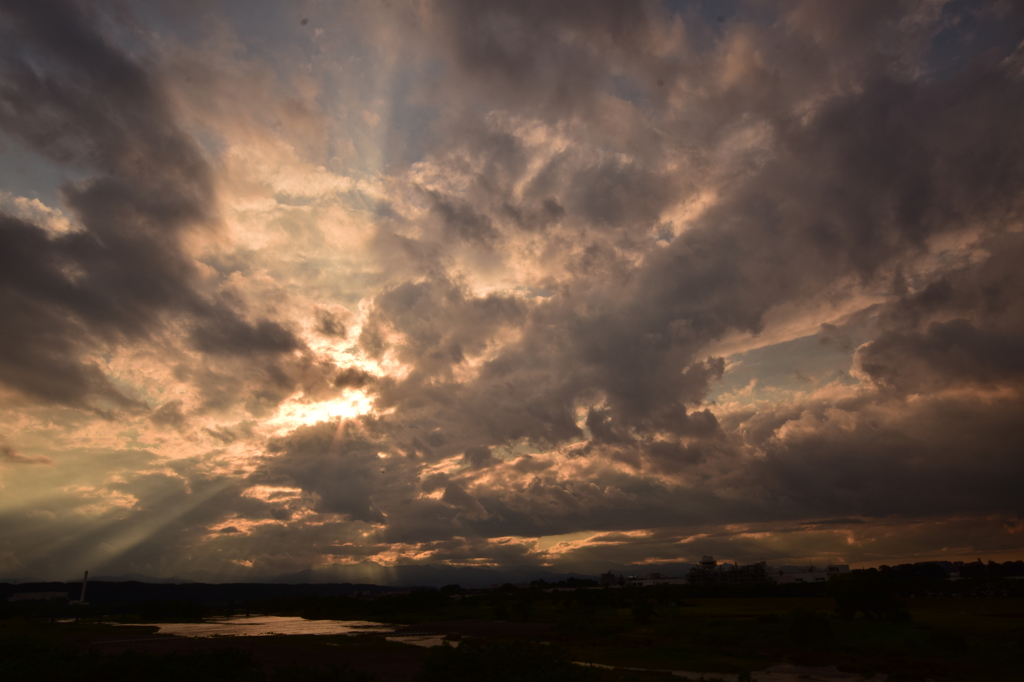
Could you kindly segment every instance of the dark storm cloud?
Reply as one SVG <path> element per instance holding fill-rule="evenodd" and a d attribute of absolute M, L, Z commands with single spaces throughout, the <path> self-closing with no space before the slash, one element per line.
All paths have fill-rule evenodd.
<path fill-rule="evenodd" d="M 343 435 L 336 424 L 323 423 L 313 426 L 300 428 L 288 436 L 270 442 L 268 449 L 275 457 L 250 479 L 255 483 L 296 485 L 318 496 L 317 511 L 341 514 L 355 520 L 381 523 L 385 518 L 375 499 L 378 492 L 388 484 L 394 485 L 397 472 L 387 473 L 388 463 L 378 458 L 378 445 L 357 435 Z"/>
<path fill-rule="evenodd" d="M 989 61 L 947 80 L 905 79 L 877 60 L 822 52 L 818 32 L 839 33 L 843 44 L 876 43 L 899 17 L 866 8 L 848 22 L 799 13 L 788 53 L 773 55 L 803 66 L 786 79 L 741 85 L 706 104 L 710 119 L 693 128 L 717 141 L 741 123 L 741 116 L 765 126 L 764 148 L 731 167 L 715 206 L 670 243 L 638 260 L 623 256 L 638 240 L 598 240 L 600 229 L 645 230 L 655 226 L 660 209 L 693 186 L 687 169 L 671 178 L 640 140 L 626 145 L 638 156 L 629 163 L 568 154 L 553 160 L 523 203 L 509 198 L 525 167 L 522 147 L 498 135 L 473 138 L 467 152 L 483 169 L 465 198 L 431 194 L 442 237 L 495 245 L 496 230 L 510 223 L 535 230 L 540 204 L 562 223 L 586 226 L 574 237 L 581 250 L 569 260 L 571 277 L 543 301 L 475 297 L 438 273 L 445 248 L 382 231 L 380 238 L 408 255 L 409 280 L 396 282 L 376 298 L 359 343 L 375 358 L 392 349 L 410 369 L 407 379 L 381 381 L 379 407 L 397 407 L 386 428 L 411 456 L 433 460 L 462 453 L 471 475 L 496 469 L 477 465 L 474 448 L 521 440 L 550 445 L 581 439 L 576 409 L 582 403 L 591 444 L 580 452 L 596 464 L 576 481 L 565 481 L 547 458 L 518 458 L 513 470 L 534 476 L 521 483 L 474 481 L 445 473 L 425 477 L 420 490 L 443 493 L 440 502 L 413 500 L 389 464 L 376 477 L 375 445 L 361 445 L 362 455 L 344 464 L 329 455 L 327 426 L 315 449 L 285 448 L 271 468 L 281 478 L 328 499 L 325 507 L 356 519 L 377 520 L 372 504 L 386 511 L 388 541 L 442 543 L 454 533 L 490 536 L 572 532 L 585 528 L 634 529 L 660 523 L 687 526 L 758 519 L 793 520 L 852 514 L 870 516 L 979 512 L 1004 509 L 1020 477 L 1009 455 L 1018 444 L 1007 426 L 1016 401 L 985 410 L 966 402 L 937 403 L 908 413 L 892 397 L 865 395 L 849 400 L 779 404 L 720 421 L 699 405 L 724 371 L 724 361 L 699 355 L 702 347 L 734 330 L 758 333 L 773 306 L 812 299 L 847 276 L 869 283 L 929 251 L 928 239 L 972 225 L 997 234 L 1020 213 L 1020 135 L 1010 113 L 1020 107 L 1020 81 L 1006 66 Z M 860 367 L 881 385 L 917 363 L 964 379 L 998 384 L 1016 370 L 1005 350 L 1014 342 L 1003 319 L 961 313 L 962 318 L 923 321 L 910 327 L 892 324 L 860 353 Z M 606 67 L 580 63 L 601 54 L 571 47 L 557 75 L 530 80 L 530 48 L 547 27 L 511 39 L 464 68 L 499 76 L 530 107 L 592 101 L 593 92 L 550 89 L 552 80 L 602 73 Z M 812 92 L 838 73 L 862 83 L 797 116 L 788 98 Z M 466 379 L 456 378 L 467 359 L 478 356 L 502 326 L 521 332 Z M 465 16 L 512 26 L 529 26 L 529 10 L 473 8 Z M 965 435 L 984 422 L 987 437 L 926 437 L 941 413 Z M 360 473 L 361 491 L 333 490 L 349 468 Z M 1020 285 L 1007 278 L 987 284 L 988 292 L 1018 292 Z M 445 557 L 465 558 L 478 548 L 438 547 Z M 749 38 L 770 54 L 771 39 L 753 31 Z M 902 416 L 880 427 L 872 409 Z M 962 456 L 966 451 L 985 453 L 988 469 Z M 674 122 L 677 149 L 693 144 Z M 633 473 L 610 472 L 603 462 L 626 463 Z M 644 551 L 642 542 L 630 547 L 622 537 L 623 553 Z M 612 44 L 599 35 L 589 46 Z M 400 479 L 415 470 L 402 463 Z M 430 440 L 440 427 L 445 440 Z"/>
<path fill-rule="evenodd" d="M 815 401 L 764 407 L 745 415 L 735 433 L 767 455 L 749 470 L 763 483 L 763 494 L 782 499 L 806 512 L 877 516 L 926 514 L 993 513 L 1015 508 L 1016 491 L 1024 481 L 1019 455 L 1024 442 L 1016 423 L 1021 410 L 1022 368 L 1016 348 L 1021 346 L 1024 315 L 1020 304 L 1023 287 L 1017 264 L 1023 251 L 1019 233 L 1012 233 L 981 241 L 986 253 L 970 264 L 949 268 L 913 293 L 904 290 L 878 309 L 878 336 L 857 350 L 855 361 L 880 392 L 863 392 L 835 401 Z"/>
<path fill-rule="evenodd" d="M 1024 286 L 1018 270 L 1023 246 L 1018 232 L 982 240 L 986 254 L 969 265 L 952 267 L 913 293 L 904 291 L 878 310 L 880 332 L 856 352 L 857 365 L 881 391 L 838 400 L 774 406 L 746 415 L 739 430 L 747 442 L 767 453 L 750 471 L 762 481 L 763 492 L 811 513 L 877 516 L 926 514 L 993 513 L 1015 508 L 1016 491 L 1024 482 L 1024 472 L 1019 457 L 1024 441 L 1016 424 L 1024 403 L 1021 398 L 1024 376 L 1018 349 L 1024 341 L 1024 314 L 1020 302 Z"/>
<path fill-rule="evenodd" d="M 218 320 L 212 324 L 202 324 L 193 331 L 192 340 L 195 347 L 205 353 L 213 355 L 227 354 L 231 355 L 250 354 L 283 353 L 298 349 L 301 345 L 294 335 L 277 323 L 266 320 L 251 324 L 239 319 L 232 313 L 228 313 L 223 320 Z"/>
<path fill-rule="evenodd" d="M 654 2 L 635 3 L 613 0 L 608 2 L 560 3 L 556 6 L 541 2 L 526 2 L 513 5 L 497 2 L 439 2 L 433 7 L 442 17 L 442 34 L 451 47 L 456 64 L 483 88 L 490 103 L 514 109 L 541 103 L 564 115 L 584 106 L 606 87 L 610 76 L 606 62 L 615 62 L 625 54 L 645 54 L 644 41 L 649 37 L 652 24 L 667 19 L 663 10 Z M 573 32 L 583 40 L 567 40 L 562 37 Z"/>
<path fill-rule="evenodd" d="M 105 302 L 73 282 L 60 269 L 62 259 L 71 265 L 79 265 L 74 257 L 64 259 L 41 229 L 10 218 L 0 217 L 0 269 L 4 292 L 2 306 L 7 332 L 0 337 L 0 379 L 40 400 L 84 406 L 92 397 L 101 397 L 120 407 L 131 406 L 134 401 L 118 392 L 95 363 L 83 362 L 77 358 L 83 349 L 82 339 L 90 336 L 89 321 L 79 319 L 77 313 L 81 309 L 88 313 L 99 309 L 99 317 L 105 312 L 116 315 L 114 311 L 104 311 Z M 104 331 L 107 326 L 101 318 L 96 326 Z M 77 236 L 59 241 L 82 240 Z M 132 320 L 128 326 L 135 327 L 139 321 Z"/>
<path fill-rule="evenodd" d="M 428 207 L 442 227 L 421 239 L 388 237 L 410 255 L 373 303 L 359 343 L 377 358 L 390 349 L 410 369 L 406 378 L 381 382 L 378 406 L 396 411 L 382 420 L 415 457 L 431 462 L 462 454 L 468 468 L 427 477 L 419 489 L 442 498 L 408 500 L 392 469 L 371 478 L 372 447 L 352 466 L 387 516 L 386 540 L 443 544 L 452 538 L 523 536 L 659 527 L 696 529 L 769 520 L 790 525 L 807 519 L 995 513 L 1012 508 L 1020 483 L 1017 384 L 1021 282 L 1011 268 L 1020 248 L 1003 235 L 1022 219 L 1024 138 L 1015 113 L 1024 108 L 1024 82 L 1004 51 L 937 79 L 914 71 L 929 49 L 929 19 L 908 20 L 924 7 L 862 3 L 829 12 L 808 2 L 785 5 L 774 22 L 733 21 L 707 51 L 692 53 L 684 38 L 661 57 L 652 49 L 668 22 L 660 7 L 589 3 L 585 10 L 528 3 L 442 4 L 436 6 L 453 76 L 436 96 L 457 110 L 434 124 L 454 140 L 426 157 L 441 168 L 471 168 L 464 193 L 436 193 Z M 726 366 L 702 349 L 731 332 L 762 333 L 770 310 L 883 289 L 900 270 L 915 271 L 913 288 L 876 310 L 878 336 L 858 352 L 858 367 L 879 386 L 836 398 L 782 400 L 718 420 L 702 403 Z M 544 299 L 476 296 L 440 273 L 461 240 L 487 244 L 499 256 L 510 225 L 545 237 L 551 249 L 567 251 Z M 466 124 L 466 109 L 482 107 L 560 124 L 569 146 L 531 165 L 526 146 L 484 123 Z M 300 468 L 280 470 L 285 479 L 335 500 L 334 510 L 370 520 L 368 494 L 352 491 L 342 505 L 311 456 Z M 920 265 L 929 255 L 945 258 L 935 240 L 963 234 L 968 226 L 998 258 L 970 267 Z M 529 442 L 543 448 L 585 439 L 584 448 L 517 459 L 506 479 L 500 462 L 476 467 L 473 448 Z M 659 226 L 663 211 L 705 183 L 716 193 L 708 211 L 667 233 Z M 1008 397 L 945 396 L 909 403 L 902 395 L 950 386 L 1010 387 Z M 678 536 L 644 542 L 623 534 L 596 544 L 630 553 L 672 552 Z M 614 92 L 638 108 L 620 116 L 607 102 Z M 518 332 L 489 355 L 483 353 L 505 328 Z M 467 557 L 475 547 L 444 547 L 445 556 Z M 404 459 L 397 472 L 410 477 L 419 459 Z M 715 550 L 741 543 L 724 537 L 706 541 Z M 745 553 L 764 545 L 754 537 L 742 539 Z M 443 444 L 427 440 L 437 428 L 447 435 Z"/>
<path fill-rule="evenodd" d="M 494 444 L 522 438 L 549 445 L 581 438 L 573 411 L 578 403 L 604 402 L 586 414 L 592 444 L 582 452 L 671 475 L 699 474 L 710 487 L 699 494 L 720 514 L 741 518 L 733 493 L 719 499 L 714 489 L 756 491 L 745 512 L 761 518 L 809 515 L 944 513 L 999 508 L 1009 488 L 990 474 L 1003 470 L 1015 482 L 1019 475 L 1008 456 L 1018 446 L 1006 419 L 1018 403 L 1002 404 L 986 417 L 968 402 L 928 407 L 880 430 L 868 415 L 891 398 L 864 396 L 839 406 L 852 420 L 846 427 L 828 423 L 825 414 L 835 403 L 781 405 L 740 421 L 744 436 L 726 433 L 710 411 L 694 410 L 725 370 L 721 358 L 700 358 L 699 349 L 733 331 L 761 333 L 766 313 L 778 305 L 808 302 L 844 281 L 875 282 L 930 252 L 932 239 L 971 227 L 996 236 L 1020 220 L 1024 201 L 1024 137 L 1014 115 L 1024 104 L 1024 86 L 1012 63 L 986 58 L 945 79 L 913 78 L 882 57 L 917 58 L 928 45 L 914 27 L 896 43 L 887 38 L 903 16 L 890 5 L 855 8 L 848 20 L 796 3 L 789 26 L 791 43 L 777 49 L 770 31 L 748 26 L 747 40 L 779 63 L 757 67 L 774 76 L 744 90 L 720 91 L 710 82 L 704 110 L 716 113 L 716 135 L 756 122 L 764 142 L 729 170 L 715 205 L 664 248 L 650 251 L 637 266 L 621 256 L 630 245 L 596 241 L 602 225 L 654 228 L 660 208 L 693 184 L 686 168 L 671 179 L 657 167 L 663 157 L 647 152 L 628 165 L 562 155 L 552 162 L 544 198 L 554 189 L 565 220 L 589 226 L 572 278 L 516 321 L 523 335 L 486 362 L 468 383 L 447 378 L 469 353 L 425 319 L 449 318 L 468 304 L 421 297 L 427 284 L 402 283 L 376 300 L 369 335 L 389 324 L 411 340 L 396 349 L 413 368 L 410 378 L 387 389 L 385 404 L 415 406 L 418 419 L 457 434 L 478 432 Z M 603 71 L 595 62 L 614 59 L 594 47 L 634 44 L 646 25 L 643 11 L 612 31 L 604 4 L 591 15 L 546 13 L 542 23 L 530 7 L 480 4 L 451 17 L 460 68 L 498 78 L 525 100 L 516 105 L 489 91 L 490 102 L 530 113 L 552 80 L 572 75 L 594 92 L 604 86 L 586 76 Z M 862 370 L 880 384 L 950 385 L 944 378 L 1004 385 L 1019 373 L 1019 310 L 1010 305 L 1023 287 L 1006 268 L 991 263 L 989 280 L 961 305 L 960 314 L 912 327 L 891 324 L 859 353 Z M 925 438 L 919 430 L 940 408 L 962 413 L 955 423 L 973 434 L 972 422 L 990 425 L 973 446 L 997 462 L 990 470 L 957 459 L 942 441 Z M 561 530 L 583 527 L 586 491 L 538 481 L 516 497 L 520 509 L 574 517 Z M 524 165 L 505 161 L 522 152 L 479 135 L 479 159 L 495 158 L 475 186 L 500 195 Z M 706 515 L 656 503 L 644 497 L 629 522 L 695 522 Z M 793 99 L 826 86 L 835 79 L 858 83 L 807 110 L 795 109 Z M 769 454 L 750 468 L 765 477 L 759 482 L 740 474 L 738 448 L 748 445 Z M 897 492 L 909 486 L 947 490 L 959 479 L 964 484 L 940 504 Z M 532 77 L 538 46 L 558 51 L 556 75 Z M 472 491 L 492 519 L 511 519 L 495 494 Z M 784 442 L 776 432 L 806 413 L 819 420 Z M 554 31 L 571 23 L 583 38 L 572 47 L 555 46 Z M 498 26 L 514 28 L 485 50 L 476 40 Z M 981 291 L 1000 303 L 999 312 L 966 314 L 987 304 Z M 680 147 L 699 142 L 682 129 L 670 127 Z M 928 299 L 942 283 L 917 282 Z M 1005 263 L 1012 263 L 1016 251 L 1001 243 Z M 818 41 L 825 33 L 839 38 L 832 47 Z M 906 304 L 889 315 L 913 314 Z M 618 490 L 643 488 L 626 480 Z"/>
<path fill-rule="evenodd" d="M 182 428 L 185 424 L 187 419 L 182 410 L 182 400 L 174 400 L 163 404 L 151 413 L 150 418 L 155 424 L 169 426 L 178 429 Z"/>
<path fill-rule="evenodd" d="M 455 507 L 461 510 L 469 520 L 480 520 L 488 518 L 488 514 L 486 510 L 476 498 L 471 495 L 458 483 L 453 482 L 447 485 L 442 497 L 442 501 Z"/>
<path fill-rule="evenodd" d="M 977 262 L 945 273 L 916 292 L 905 292 L 880 312 L 881 334 L 858 351 L 857 359 L 862 370 L 879 385 L 905 394 L 924 393 L 959 385 L 997 386 L 1008 385 L 1019 387 L 1024 385 L 1024 362 L 1019 351 L 1024 343 L 1024 306 L 1020 292 L 1024 291 L 1024 281 L 1019 264 L 1024 254 L 1024 242 L 1018 232 L 990 239 L 982 244 L 988 255 Z"/>
<path fill-rule="evenodd" d="M 446 240 L 472 242 L 488 247 L 498 235 L 488 216 L 476 213 L 470 205 L 443 198 L 438 192 L 430 192 L 429 196 L 432 204 L 432 212 L 436 215 L 443 225 L 443 236 Z"/>
<path fill-rule="evenodd" d="M 488 513 L 488 518 L 466 519 L 466 525 L 483 537 L 560 535 L 588 530 L 607 530 L 626 531 L 655 528 L 691 528 L 714 524 L 742 523 L 769 510 L 763 502 L 722 495 L 711 486 L 698 483 L 688 486 L 675 485 L 667 481 L 656 471 L 651 475 L 628 474 L 611 471 L 606 467 L 597 467 L 570 478 L 564 478 L 548 471 L 514 485 L 479 485 L 469 491 Z"/>
<path fill-rule="evenodd" d="M 491 466 L 496 463 L 496 458 L 494 458 L 488 447 L 474 447 L 468 448 L 463 455 L 463 459 L 470 468 L 477 469 L 486 468 Z"/>
<path fill-rule="evenodd" d="M 406 336 L 406 343 L 396 349 L 404 360 L 415 364 L 417 371 L 413 381 L 421 381 L 428 376 L 447 373 L 464 359 L 466 353 L 478 354 L 493 334 L 503 326 L 517 323 L 523 318 L 524 308 L 518 298 L 496 295 L 480 298 L 468 296 L 464 286 L 444 278 L 435 278 L 420 282 L 405 282 L 381 294 L 375 301 L 375 307 L 361 335 L 360 342 L 372 355 L 378 355 L 385 350 L 381 336 L 383 326 L 389 325 Z"/>
<path fill-rule="evenodd" d="M 956 65 L 939 53 L 964 21 L 993 21 L 989 7 L 879 2 L 742 6 L 719 25 L 705 26 L 697 10 L 651 3 L 431 2 L 351 16 L 383 22 L 397 52 L 395 104 L 374 137 L 408 141 L 407 164 L 372 169 L 387 178 L 369 214 L 374 224 L 358 314 L 331 307 L 332 268 L 321 268 L 299 315 L 286 322 L 284 293 L 266 297 L 267 313 L 245 311 L 226 280 L 252 281 L 264 270 L 281 290 L 299 287 L 273 254 L 211 255 L 218 286 L 185 254 L 184 237 L 217 226 L 217 179 L 197 145 L 175 121 L 158 71 L 113 47 L 75 5 L 6 3 L 3 66 L 0 127 L 33 150 L 90 175 L 63 188 L 78 231 L 56 235 L 13 216 L 0 219 L 0 312 L 13 331 L 0 337 L 0 380 L 39 399 L 77 406 L 139 408 L 87 355 L 125 342 L 178 331 L 173 373 L 199 405 L 163 396 L 149 423 L 254 454 L 243 480 L 207 472 L 223 453 L 213 451 L 166 473 L 140 472 L 108 485 L 103 527 L 74 546 L 77 553 L 109 533 L 131 536 L 130 515 L 153 527 L 150 538 L 124 554 L 135 565 L 160 562 L 160 546 L 221 548 L 272 572 L 334 558 L 362 559 L 407 550 L 420 561 L 536 563 L 543 554 L 512 538 L 588 533 L 597 536 L 542 559 L 592 569 L 601 562 L 725 553 L 745 558 L 811 556 L 824 550 L 871 556 L 872 542 L 896 552 L 901 522 L 914 549 L 943 547 L 942 532 L 970 544 L 968 526 L 1019 509 L 1024 326 L 1021 225 L 1024 214 L 1024 72 L 1020 67 L 1021 12 L 1010 5 L 998 19 L 1007 38 L 985 50 L 963 47 Z M 820 328 L 819 340 L 853 356 L 834 381 L 812 379 L 780 385 L 754 384 L 707 398 L 747 357 L 719 357 L 722 340 Z M 310 425 L 261 441 L 277 424 L 210 422 L 240 402 L 254 420 L 269 416 L 288 397 L 301 409 L 354 388 L 373 400 L 373 415 Z M 297 252 L 328 248 L 328 231 L 312 227 L 318 200 L 278 221 Z M 365 141 L 348 132 L 325 147 L 331 168 Z M 1011 520 L 979 535 L 990 547 L 1008 547 Z M 300 329 L 338 353 L 326 362 L 305 346 Z M 74 503 L 102 508 L 99 492 L 82 490 Z M 55 471 L 63 467 L 9 467 L 13 474 Z M 964 46 L 984 30 L 955 33 Z"/>
<path fill-rule="evenodd" d="M 333 381 L 334 386 L 340 388 L 361 388 L 373 382 L 374 377 L 368 373 L 353 367 L 342 369 L 338 372 Z"/>
<path fill-rule="evenodd" d="M 666 175 L 660 175 L 643 168 L 615 161 L 611 161 L 582 169 L 570 182 L 569 206 L 590 224 L 597 227 L 603 226 L 618 227 L 637 225 L 649 226 L 656 222 L 661 212 L 674 196 L 672 188 L 678 181 Z"/>
<path fill-rule="evenodd" d="M 41 455 L 34 456 L 21 454 L 13 448 L 9 446 L 0 446 L 0 462 L 23 465 L 40 464 L 53 466 L 53 461 L 51 458 Z"/>
<path fill-rule="evenodd" d="M 0 129 L 34 151 L 89 175 L 62 188 L 63 199 L 82 229 L 56 235 L 10 217 L 0 217 L 2 315 L 6 323 L 0 356 L 0 380 L 41 401 L 94 407 L 138 407 L 137 401 L 113 386 L 97 364 L 81 359 L 92 348 L 145 338 L 161 323 L 166 313 L 182 313 L 199 319 L 194 336 L 198 349 L 219 353 L 284 352 L 298 347 L 292 334 L 271 321 L 246 322 L 222 304 L 213 303 L 196 290 L 197 268 L 181 247 L 184 233 L 216 224 L 215 179 L 197 144 L 176 124 L 160 79 L 99 34 L 95 13 L 72 3 L 44 0 L 40 2 L 7 2 L 0 6 L 0 29 L 6 37 L 0 65 Z"/>
<path fill-rule="evenodd" d="M 941 386 L 953 382 L 1002 383 L 1008 379 L 1018 377 L 1024 369 L 1024 362 L 1019 353 L 1024 337 L 989 329 L 982 329 L 963 317 L 947 322 L 931 322 L 923 332 L 909 333 L 889 332 L 874 341 L 861 355 L 862 368 L 876 381 L 893 386 L 903 391 L 917 391 Z"/>
<path fill-rule="evenodd" d="M 553 466 L 554 462 L 529 455 L 523 455 L 515 460 L 512 465 L 516 470 L 525 473 L 536 473 Z"/>
<path fill-rule="evenodd" d="M 525 437 L 555 443 L 581 435 L 572 412 L 575 398 L 604 394 L 624 419 L 622 429 L 638 426 L 689 435 L 712 434 L 717 429 L 710 413 L 688 418 L 685 403 L 698 402 L 724 368 L 721 358 L 695 362 L 684 350 L 676 349 L 666 335 L 649 340 L 632 310 L 624 310 L 613 302 L 603 301 L 598 305 L 610 308 L 609 313 L 595 318 L 573 309 L 597 299 L 600 293 L 559 296 L 553 302 L 535 307 L 524 325 L 522 304 L 512 298 L 487 297 L 473 300 L 449 283 L 431 282 L 403 284 L 377 298 L 362 342 L 375 348 L 384 322 L 405 336 L 405 343 L 396 348 L 401 358 L 415 368 L 406 380 L 382 388 L 380 406 L 401 404 L 421 410 L 427 399 L 442 427 L 450 419 L 457 433 L 468 439 L 475 433 L 497 442 Z M 507 346 L 498 357 L 483 364 L 476 380 L 465 384 L 453 382 L 451 372 L 469 356 L 480 354 L 489 338 L 503 326 L 516 324 L 524 331 L 521 342 Z"/>
<path fill-rule="evenodd" d="M 328 336 L 346 337 L 348 334 L 345 324 L 336 316 L 329 311 L 321 310 L 317 310 L 317 331 Z"/>
<path fill-rule="evenodd" d="M 737 483 L 748 489 L 754 499 L 775 500 L 779 511 L 786 509 L 801 516 L 854 514 L 875 517 L 997 512 L 1016 508 L 1016 491 L 1024 480 L 1024 471 L 1018 455 L 1024 442 L 1013 424 L 1022 404 L 1018 398 L 986 404 L 952 397 L 928 401 L 909 410 L 888 402 L 864 406 L 802 405 L 799 419 L 782 419 L 782 425 L 790 422 L 789 433 L 752 443 L 764 449 L 765 459 L 754 462 Z M 889 410 L 901 415 L 897 418 L 887 417 Z"/>

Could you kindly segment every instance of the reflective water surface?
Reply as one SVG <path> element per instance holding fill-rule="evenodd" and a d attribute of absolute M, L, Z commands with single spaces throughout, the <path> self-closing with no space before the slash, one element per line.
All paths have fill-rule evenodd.
<path fill-rule="evenodd" d="M 442 645 L 446 642 L 446 638 L 441 635 L 401 635 L 397 636 L 389 636 L 385 638 L 389 641 L 399 642 L 428 648 Z M 448 640 L 447 643 L 454 648 L 459 646 L 459 641 L 452 641 Z"/>
<path fill-rule="evenodd" d="M 218 619 L 210 619 L 200 623 L 155 623 L 160 633 L 188 637 L 255 636 L 280 635 L 327 635 L 373 633 L 390 633 L 396 628 L 392 625 L 365 621 L 309 620 L 298 617 L 276 616 L 253 616 Z"/>

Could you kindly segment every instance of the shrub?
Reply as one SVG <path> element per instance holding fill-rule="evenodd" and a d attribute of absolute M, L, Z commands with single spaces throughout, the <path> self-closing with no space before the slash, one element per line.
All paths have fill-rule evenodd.
<path fill-rule="evenodd" d="M 554 646 L 533 644 L 521 642 L 486 642 L 469 639 L 462 642 L 457 649 L 449 646 L 435 647 L 429 651 L 416 682 L 479 682 L 483 680 L 490 682 L 590 682 L 596 679 L 595 671 L 573 664 L 562 650 Z"/>
<path fill-rule="evenodd" d="M 802 609 L 796 609 L 791 613 L 789 631 L 793 640 L 800 644 L 820 645 L 833 636 L 830 620 L 827 615 Z"/>

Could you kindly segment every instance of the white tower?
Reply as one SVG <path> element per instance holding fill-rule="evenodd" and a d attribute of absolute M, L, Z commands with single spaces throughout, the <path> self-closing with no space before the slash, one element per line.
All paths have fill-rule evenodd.
<path fill-rule="evenodd" d="M 70 603 L 85 604 L 85 600 L 88 575 L 88 571 L 85 571 L 79 600 Z"/>

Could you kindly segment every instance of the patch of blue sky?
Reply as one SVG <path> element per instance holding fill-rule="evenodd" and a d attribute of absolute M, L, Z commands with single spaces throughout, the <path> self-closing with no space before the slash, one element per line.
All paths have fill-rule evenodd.
<path fill-rule="evenodd" d="M 551 290 L 544 287 L 518 286 L 512 290 L 522 293 L 529 298 L 549 298 L 555 293 Z"/>
<path fill-rule="evenodd" d="M 671 12 L 684 18 L 695 15 L 705 24 L 713 28 L 725 23 L 740 14 L 743 9 L 741 0 L 663 0 L 663 5 Z"/>
<path fill-rule="evenodd" d="M 740 0 L 662 0 L 663 4 L 671 13 L 680 17 L 687 26 L 687 36 L 690 46 L 699 53 L 712 49 L 731 26 L 737 23 L 751 23 L 762 26 L 768 26 L 774 22 L 780 9 L 775 3 L 745 3 Z"/>
<path fill-rule="evenodd" d="M 28 150 L 18 141 L 0 132 L 0 189 L 15 196 L 37 199 L 52 208 L 62 208 L 60 189 L 65 184 L 82 180 L 90 175 L 87 169 L 77 169 L 56 164 L 45 157 Z"/>
<path fill-rule="evenodd" d="M 619 99 L 629 102 L 638 108 L 642 108 L 646 107 L 650 100 L 650 87 L 653 83 L 645 85 L 637 82 L 636 80 L 630 77 L 622 75 L 612 75 L 610 79 L 610 89 L 612 94 Z"/>
<path fill-rule="evenodd" d="M 858 382 L 849 373 L 852 363 L 853 349 L 866 339 L 851 338 L 849 343 L 824 342 L 820 333 L 736 354 L 727 358 L 727 369 L 722 381 L 709 394 L 707 401 L 719 402 L 725 397 L 749 403 L 767 397 L 778 398 L 778 392 L 798 392 L 816 389 L 836 381 L 851 385 Z M 755 381 L 751 391 L 738 394 Z"/>
<path fill-rule="evenodd" d="M 928 71 L 930 76 L 941 80 L 953 77 L 977 60 L 989 56 L 996 59 L 1005 58 L 1018 47 L 1020 40 L 1019 27 L 1003 20 L 998 11 L 998 5 L 989 6 L 970 0 L 954 0 L 943 6 L 941 28 L 932 39 L 927 57 Z"/>

